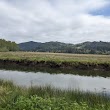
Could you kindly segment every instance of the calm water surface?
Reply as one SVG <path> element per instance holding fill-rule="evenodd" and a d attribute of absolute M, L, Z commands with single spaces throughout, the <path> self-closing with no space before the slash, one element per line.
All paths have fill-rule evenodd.
<path fill-rule="evenodd" d="M 60 89 L 67 90 L 69 89 L 74 90 L 86 91 L 95 92 L 99 93 L 104 92 L 110 93 L 110 77 L 107 77 L 107 78 L 96 76 L 98 77 L 87 76 L 83 76 L 67 74 L 52 74 L 39 72 L 33 73 L 35 72 L 26 72 L 12 71 L 4 70 L 0 70 L 0 79 L 6 80 L 13 81 L 14 84 L 21 86 L 29 87 L 32 86 L 49 86 Z"/>

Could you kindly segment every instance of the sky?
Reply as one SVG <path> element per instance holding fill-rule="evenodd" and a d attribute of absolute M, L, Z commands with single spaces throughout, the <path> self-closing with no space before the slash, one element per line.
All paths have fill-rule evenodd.
<path fill-rule="evenodd" d="M 43 42 L 56 41 L 68 43 L 72 43 L 74 44 L 83 42 L 88 41 L 105 41 L 110 42 L 110 0 L 0 0 L 0 38 L 3 39 L 14 41 L 18 43 L 30 41 Z"/>

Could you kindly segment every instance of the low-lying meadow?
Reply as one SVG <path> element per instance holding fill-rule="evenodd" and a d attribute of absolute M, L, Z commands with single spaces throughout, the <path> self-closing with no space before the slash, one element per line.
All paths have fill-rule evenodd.
<path fill-rule="evenodd" d="M 12 63 L 20 65 L 31 66 L 43 67 L 60 68 L 70 68 L 87 69 L 93 69 L 110 70 L 110 55 L 95 55 L 79 54 L 72 54 L 56 53 L 45 53 L 41 52 L 43 53 L 37 52 L 0 52 L 0 63 Z"/>

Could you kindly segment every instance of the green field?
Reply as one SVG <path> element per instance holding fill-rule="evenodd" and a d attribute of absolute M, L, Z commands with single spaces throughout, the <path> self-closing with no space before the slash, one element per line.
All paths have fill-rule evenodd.
<path fill-rule="evenodd" d="M 40 87 L 31 87 L 27 89 L 28 88 L 14 86 L 12 82 L 10 82 L 0 81 L 0 110 L 110 110 L 110 99 L 103 95 L 99 95 L 94 93 L 86 93 L 75 91 L 64 91 L 60 90 L 52 89 L 49 87 L 42 88 Z"/>
<path fill-rule="evenodd" d="M 0 55 L 0 61 L 8 61 L 15 62 L 26 65 L 34 66 L 38 65 L 36 66 L 46 66 L 51 67 L 66 68 L 64 67 L 69 68 L 77 68 L 88 69 L 86 68 L 91 69 L 108 69 L 109 71 L 110 67 L 110 55 L 95 55 L 79 54 L 71 54 L 55 53 L 45 53 L 29 52 L 1 52 Z"/>

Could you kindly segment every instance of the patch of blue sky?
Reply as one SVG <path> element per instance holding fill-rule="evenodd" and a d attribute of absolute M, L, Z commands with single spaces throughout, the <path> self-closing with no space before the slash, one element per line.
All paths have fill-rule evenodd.
<path fill-rule="evenodd" d="M 110 4 L 100 9 L 90 12 L 90 14 L 95 15 L 95 16 L 98 15 L 106 16 L 110 16 Z"/>

